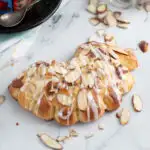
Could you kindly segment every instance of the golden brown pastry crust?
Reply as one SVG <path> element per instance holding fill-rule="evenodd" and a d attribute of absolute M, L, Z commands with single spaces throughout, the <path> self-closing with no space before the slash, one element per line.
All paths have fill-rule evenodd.
<path fill-rule="evenodd" d="M 117 109 L 120 105 L 122 101 L 122 95 L 130 91 L 133 86 L 134 82 L 133 76 L 128 72 L 138 67 L 137 59 L 131 50 L 120 50 L 117 48 L 116 50 L 107 44 L 94 42 L 89 42 L 83 44 L 79 46 L 73 58 L 69 61 L 65 63 L 59 63 L 55 61 L 51 61 L 50 63 L 44 62 L 38 62 L 31 66 L 9 85 L 8 89 L 13 98 L 17 100 L 20 105 L 25 109 L 32 112 L 36 116 L 45 120 L 50 120 L 55 119 L 59 124 L 66 125 L 72 125 L 78 122 L 88 122 L 96 120 L 103 116 L 105 110 L 110 111 Z"/>

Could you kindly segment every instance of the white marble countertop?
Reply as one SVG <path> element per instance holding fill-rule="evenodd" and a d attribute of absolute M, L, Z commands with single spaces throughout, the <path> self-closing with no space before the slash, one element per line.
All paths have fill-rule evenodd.
<path fill-rule="evenodd" d="M 134 48 L 139 61 L 139 68 L 135 71 L 133 73 L 135 77 L 136 83 L 132 91 L 124 97 L 121 107 L 126 107 L 130 109 L 131 113 L 131 119 L 127 126 L 121 126 L 115 116 L 115 112 L 106 114 L 99 120 L 95 122 L 87 124 L 82 124 L 80 123 L 71 127 L 63 127 L 59 125 L 54 121 L 46 122 L 37 118 L 28 112 L 24 111 L 8 94 L 7 88 L 12 79 L 20 72 L 30 64 L 38 60 L 45 60 L 56 59 L 60 61 L 64 61 L 70 58 L 79 44 L 85 42 L 97 29 L 88 23 L 88 19 L 91 15 L 85 10 L 87 4 L 87 0 L 73 0 L 69 3 L 44 24 L 42 26 L 39 30 L 37 38 L 31 47 L 25 58 L 22 58 L 19 63 L 15 63 L 13 66 L 9 66 L 0 70 L 0 94 L 4 94 L 6 97 L 5 103 L 0 106 L 0 150 L 46 150 L 47 148 L 40 143 L 36 136 L 37 133 L 41 132 L 45 132 L 54 137 L 61 135 L 68 135 L 68 128 L 74 128 L 80 133 L 79 137 L 66 141 L 63 146 L 65 150 L 142 150 L 150 150 L 149 131 L 150 133 L 150 97 L 149 93 L 150 85 L 150 68 L 149 70 L 150 62 L 150 52 L 144 54 L 138 50 L 136 50 L 137 44 L 140 40 L 145 40 L 150 41 L 150 19 L 144 22 L 147 13 L 133 9 L 125 10 L 124 14 L 131 22 L 129 29 L 125 30 L 117 28 L 108 28 L 106 31 L 115 35 L 118 44 L 123 47 L 129 47 Z M 141 96 L 144 108 L 141 113 L 135 113 L 131 105 L 131 97 L 134 92 Z M 9 61 L 14 49 L 10 49 L 0 56 L 0 65 L 8 61 Z M 86 141 L 84 135 L 90 132 L 94 132 L 94 136 Z M 97 126 L 98 122 L 104 124 L 104 131 L 98 131 Z M 16 122 L 19 122 L 19 126 L 16 126 Z"/>

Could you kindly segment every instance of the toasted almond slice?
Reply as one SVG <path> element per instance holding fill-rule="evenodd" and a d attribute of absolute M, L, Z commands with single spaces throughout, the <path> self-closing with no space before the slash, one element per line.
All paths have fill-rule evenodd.
<path fill-rule="evenodd" d="M 69 132 L 69 136 L 72 137 L 77 137 L 79 135 L 74 129 L 70 129 Z"/>
<path fill-rule="evenodd" d="M 89 133 L 85 135 L 85 139 L 88 139 L 94 136 L 94 133 L 90 132 L 92 133 Z"/>
<path fill-rule="evenodd" d="M 82 75 L 82 82 L 85 87 L 90 87 L 91 89 L 94 85 L 94 77 L 92 73 L 85 73 L 83 74 Z"/>
<path fill-rule="evenodd" d="M 121 18 L 117 18 L 117 20 L 119 23 L 126 24 L 130 24 L 130 22 L 129 21 L 124 19 L 120 17 Z"/>
<path fill-rule="evenodd" d="M 91 4 L 89 4 L 87 8 L 88 12 L 93 13 L 91 14 L 96 14 L 96 12 L 97 10 L 95 5 Z"/>
<path fill-rule="evenodd" d="M 78 106 L 79 110 L 84 111 L 86 110 L 88 105 L 87 98 L 87 90 L 86 89 L 82 89 L 79 93 L 77 99 Z"/>
<path fill-rule="evenodd" d="M 59 102 L 60 103 L 64 106 L 71 106 L 72 102 L 72 97 L 70 96 L 68 96 L 64 94 L 57 94 L 57 99 Z"/>
<path fill-rule="evenodd" d="M 104 130 L 104 124 L 98 124 L 98 129 L 100 130 Z"/>
<path fill-rule="evenodd" d="M 100 14 L 98 13 L 103 13 L 107 11 L 107 4 L 99 4 L 99 6 L 97 8 L 97 13 Z"/>
<path fill-rule="evenodd" d="M 57 137 L 56 141 L 59 142 L 63 142 L 69 138 L 68 136 L 60 136 L 58 137 Z"/>
<path fill-rule="evenodd" d="M 128 28 L 128 24 L 123 23 L 119 23 L 118 21 L 117 26 L 118 27 L 123 29 L 127 29 Z"/>
<path fill-rule="evenodd" d="M 94 17 L 95 18 L 90 18 L 89 21 L 91 24 L 95 26 L 99 24 L 100 23 L 99 19 Z"/>
<path fill-rule="evenodd" d="M 97 14 L 97 18 L 98 18 L 100 22 L 103 22 L 105 17 L 106 17 L 107 13 L 108 12 L 105 12 Z"/>
<path fill-rule="evenodd" d="M 106 15 L 106 21 L 110 27 L 113 27 L 117 25 L 117 21 L 115 17 L 114 18 L 113 14 L 109 13 Z"/>
<path fill-rule="evenodd" d="M 104 37 L 104 41 L 107 42 L 112 42 L 110 41 L 114 40 L 114 36 L 110 34 L 105 34 Z"/>
<path fill-rule="evenodd" d="M 41 133 L 43 134 L 39 134 L 37 135 L 39 138 L 43 143 L 44 144 L 48 147 L 56 150 L 62 150 L 63 148 L 61 144 L 59 143 L 54 139 L 49 136 L 45 133 Z"/>
<path fill-rule="evenodd" d="M 130 113 L 128 109 L 124 108 L 123 107 L 120 118 L 120 123 L 123 125 L 127 124 L 129 121 L 130 117 Z"/>
<path fill-rule="evenodd" d="M 65 79 L 65 81 L 69 83 L 72 83 L 79 79 L 79 78 L 81 74 L 79 69 L 75 69 L 70 71 L 66 74 Z"/>
<path fill-rule="evenodd" d="M 120 17 L 122 13 L 123 12 L 116 11 L 114 12 L 113 13 L 113 14 L 116 19 L 120 18 Z"/>
<path fill-rule="evenodd" d="M 1 95 L 0 96 L 0 105 L 4 103 L 5 99 L 5 96 Z"/>
<path fill-rule="evenodd" d="M 116 46 L 112 45 L 108 45 L 112 50 L 121 54 L 128 55 L 128 53 L 124 50 Z"/>
<path fill-rule="evenodd" d="M 132 96 L 132 103 L 135 111 L 138 112 L 142 111 L 143 106 L 140 96 L 139 96 L 135 94 Z"/>
<path fill-rule="evenodd" d="M 56 64 L 54 67 L 55 72 L 59 74 L 65 75 L 67 72 L 67 70 L 62 66 L 59 65 L 61 64 Z"/>

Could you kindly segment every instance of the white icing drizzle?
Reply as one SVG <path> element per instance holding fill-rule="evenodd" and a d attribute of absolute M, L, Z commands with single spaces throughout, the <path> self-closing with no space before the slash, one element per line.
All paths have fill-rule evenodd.
<path fill-rule="evenodd" d="M 88 98 L 88 102 L 94 114 L 94 117 L 96 121 L 98 118 L 98 109 L 93 96 L 91 92 L 89 91 L 87 96 Z"/>

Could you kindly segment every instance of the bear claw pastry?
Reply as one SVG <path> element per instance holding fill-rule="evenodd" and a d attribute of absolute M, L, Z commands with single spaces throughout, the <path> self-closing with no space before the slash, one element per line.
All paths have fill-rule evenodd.
<path fill-rule="evenodd" d="M 131 74 L 130 71 L 138 67 L 137 59 L 132 51 L 115 48 L 110 45 L 103 43 L 92 42 L 88 42 L 83 44 L 79 46 L 73 58 L 67 62 L 63 62 L 59 63 L 54 60 L 50 62 L 37 62 L 31 66 L 14 80 L 9 86 L 9 91 L 13 98 L 17 100 L 20 105 L 26 110 L 30 111 L 38 117 L 46 120 L 50 120 L 55 119 L 59 123 L 63 125 L 70 125 L 74 124 L 78 122 L 88 122 L 92 121 L 97 120 L 104 115 L 105 111 L 112 111 L 118 108 L 122 101 L 122 96 L 126 93 L 130 91 L 134 83 L 134 79 Z"/>

